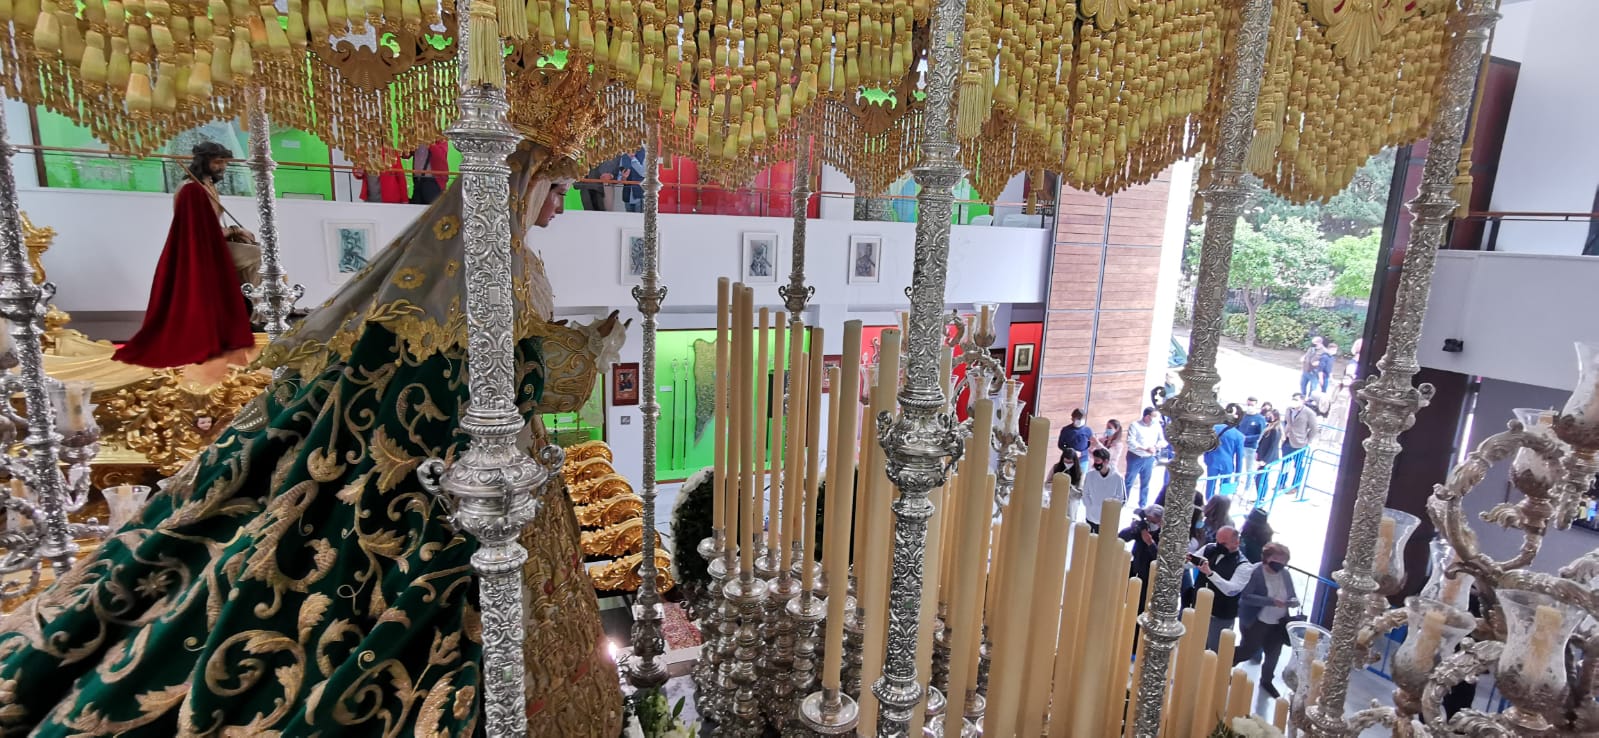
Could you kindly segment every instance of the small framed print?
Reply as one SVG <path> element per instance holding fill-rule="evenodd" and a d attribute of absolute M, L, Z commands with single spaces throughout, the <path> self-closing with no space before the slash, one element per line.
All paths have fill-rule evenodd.
<path fill-rule="evenodd" d="M 619 248 L 619 282 L 624 285 L 632 285 L 641 284 L 645 266 L 645 240 L 643 231 L 634 229 L 624 229 L 621 233 Z"/>
<path fill-rule="evenodd" d="M 830 377 L 830 370 L 837 369 L 841 371 L 842 363 L 842 354 L 832 354 L 830 355 L 824 355 L 822 362 L 823 375 L 822 378 L 822 391 L 825 395 L 832 392 Z"/>
<path fill-rule="evenodd" d="M 613 364 L 612 406 L 633 406 L 639 404 L 640 369 L 637 362 Z"/>
<path fill-rule="evenodd" d="M 1012 361 L 1011 374 L 1023 374 L 1033 372 L 1036 344 L 1019 344 L 1015 346 Z"/>
<path fill-rule="evenodd" d="M 852 235 L 850 239 L 848 277 L 848 284 L 873 284 L 881 282 L 882 238 L 877 236 Z"/>
<path fill-rule="evenodd" d="M 342 284 L 355 274 L 365 269 L 379 247 L 376 240 L 377 226 L 375 222 L 365 221 L 324 221 L 329 278 L 334 285 Z"/>
<path fill-rule="evenodd" d="M 741 251 L 742 265 L 741 272 L 743 283 L 750 284 L 777 283 L 777 274 L 778 236 L 774 233 L 759 233 L 745 232 L 743 236 L 743 242 Z"/>

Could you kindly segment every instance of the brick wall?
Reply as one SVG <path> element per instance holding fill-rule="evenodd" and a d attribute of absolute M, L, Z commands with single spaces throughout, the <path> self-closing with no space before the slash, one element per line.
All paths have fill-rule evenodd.
<path fill-rule="evenodd" d="M 1109 417 L 1131 423 L 1148 402 L 1145 381 L 1169 191 L 1168 174 L 1154 181 L 1108 198 L 1064 187 L 1061 192 L 1044 332 L 1038 405 L 1040 415 L 1051 418 L 1057 427 L 1067 422 L 1073 408 L 1084 407 L 1091 425 L 1100 428 Z"/>

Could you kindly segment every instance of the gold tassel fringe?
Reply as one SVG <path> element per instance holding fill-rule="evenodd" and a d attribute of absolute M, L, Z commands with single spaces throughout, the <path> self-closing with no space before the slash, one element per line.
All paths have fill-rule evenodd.
<path fill-rule="evenodd" d="M 505 82 L 504 65 L 499 25 L 494 0 L 473 0 L 470 12 L 468 73 L 467 78 L 469 84 L 503 88 Z"/>

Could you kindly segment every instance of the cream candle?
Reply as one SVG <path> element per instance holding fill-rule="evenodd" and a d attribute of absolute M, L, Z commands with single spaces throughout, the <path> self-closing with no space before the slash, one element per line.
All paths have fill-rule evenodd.
<path fill-rule="evenodd" d="M 741 283 L 733 286 L 729 318 L 730 326 L 728 345 L 728 379 L 726 393 L 728 404 L 725 414 L 727 422 L 725 476 L 722 487 L 727 541 L 727 566 L 729 578 L 734 575 L 735 559 L 741 559 L 741 550 L 746 547 L 743 537 L 743 483 L 742 478 L 743 438 L 746 431 L 742 409 L 743 394 L 748 384 L 747 367 L 743 358 L 747 334 L 744 318 L 744 289 Z"/>
<path fill-rule="evenodd" d="M 979 310 L 978 321 L 978 332 L 984 336 L 994 335 L 994 310 L 995 306 L 991 303 L 982 303 L 978 305 Z"/>
<path fill-rule="evenodd" d="M 769 444 L 771 428 L 770 411 L 771 366 L 770 337 L 771 313 L 767 307 L 758 309 L 756 342 L 757 350 L 753 380 L 755 397 L 751 418 L 754 431 L 754 483 L 751 501 L 754 507 L 753 537 L 757 550 L 768 545 L 764 534 L 769 528 L 765 523 L 764 509 L 768 499 Z"/>
<path fill-rule="evenodd" d="M 816 547 L 815 532 L 820 485 L 819 457 L 821 445 L 821 387 L 826 378 L 823 371 L 822 354 L 823 329 L 814 327 L 811 331 L 812 350 L 808 356 L 809 366 L 807 371 L 808 389 L 808 408 L 806 418 L 806 500 L 802 515 L 802 554 L 801 561 L 804 592 L 814 592 Z M 828 424 L 829 430 L 837 426 L 836 410 Z"/>
<path fill-rule="evenodd" d="M 992 502 L 993 475 L 987 471 L 992 429 L 992 405 L 985 399 L 977 402 L 973 422 L 973 436 L 968 442 L 966 454 L 967 474 L 962 476 L 967 488 L 962 491 L 960 512 L 949 519 L 959 530 L 951 563 L 955 570 L 950 580 L 951 592 L 948 598 L 948 639 L 950 643 L 950 666 L 947 697 L 950 704 L 944 723 L 945 735 L 956 736 L 960 734 L 967 694 L 975 688 L 978 643 L 980 638 L 984 566 L 988 545 L 989 522 Z"/>
<path fill-rule="evenodd" d="M 782 505 L 784 493 L 783 474 L 785 457 L 786 373 L 784 363 L 786 314 L 778 310 L 773 317 L 773 349 L 771 353 L 771 363 L 769 401 L 770 412 L 769 451 L 771 469 L 768 495 L 767 536 L 766 544 L 769 560 L 775 571 L 782 568 L 783 519 L 782 514 Z"/>
<path fill-rule="evenodd" d="M 756 373 L 759 367 L 754 351 L 756 340 L 752 288 L 745 287 L 743 300 L 745 333 L 742 374 L 747 382 L 740 401 L 740 412 L 742 429 L 741 448 L 741 539 L 740 576 L 746 580 L 753 576 L 753 566 L 760 540 L 759 518 L 761 489 L 757 485 L 757 470 L 762 461 L 757 441 L 763 424 L 758 423 L 755 413 L 755 391 L 762 386 Z"/>
<path fill-rule="evenodd" d="M 1186 734 L 1186 738 L 1208 738 L 1212 730 L 1220 716 L 1213 706 L 1217 687 L 1214 679 L 1206 678 L 1199 683 L 1192 694 L 1192 711 L 1194 715 L 1190 732 Z M 1200 671 L 1208 676 L 1218 671 L 1220 658 L 1218 653 L 1207 651 L 1200 656 Z M 1177 738 L 1185 738 L 1183 734 Z"/>
<path fill-rule="evenodd" d="M 829 487 L 829 508 L 836 514 L 830 517 L 828 543 L 834 566 L 827 571 L 829 595 L 823 678 L 825 689 L 839 689 L 842 658 L 842 631 L 848 584 L 848 548 L 853 517 L 858 413 L 847 393 L 860 386 L 860 366 L 861 321 L 852 319 L 844 325 L 842 370 L 834 387 L 839 389 L 833 400 L 841 406 L 837 443 L 830 451 L 830 465 L 834 465 L 834 475 Z"/>
<path fill-rule="evenodd" d="M 1034 609 L 1033 598 L 1037 593 L 1034 589 L 1042 515 L 1043 482 L 1049 453 L 1052 449 L 1048 418 L 1035 418 L 1030 426 L 1028 451 L 1022 459 L 1007 518 L 1002 561 L 1003 579 L 1000 584 L 1002 608 L 998 610 L 998 629 L 990 632 L 997 649 L 990 666 L 989 710 L 985 715 L 985 734 L 1004 736 L 1015 732 L 1026 688 L 1029 617 Z M 1043 609 L 1059 610 L 1057 605 L 1045 603 Z"/>
<path fill-rule="evenodd" d="M 1231 679 L 1225 716 L 1229 724 L 1233 718 L 1249 715 L 1253 692 L 1252 685 L 1245 671 L 1241 668 L 1234 668 L 1231 673 Z"/>
<path fill-rule="evenodd" d="M 858 501 L 863 523 L 857 526 L 857 554 L 862 560 L 856 569 L 859 610 L 863 616 L 862 694 L 860 700 L 860 732 L 875 735 L 878 702 L 870 687 L 881 675 L 885 658 L 888 592 L 891 573 L 890 552 L 894 525 L 890 508 L 892 488 L 885 471 L 886 459 L 875 434 L 876 420 L 880 413 L 892 411 L 898 375 L 900 344 L 898 332 L 891 329 L 883 332 L 876 375 L 877 381 L 872 389 L 871 402 L 861 436 L 863 462 Z"/>
<path fill-rule="evenodd" d="M 1391 567 L 1394 539 L 1396 531 L 1396 520 L 1385 516 L 1380 523 L 1377 547 L 1375 552 L 1373 573 L 1380 580 L 1387 575 Z"/>
<path fill-rule="evenodd" d="M 12 356 L 14 360 L 15 350 L 15 346 L 14 339 L 11 332 L 12 326 L 10 321 L 0 317 L 0 357 Z"/>
<path fill-rule="evenodd" d="M 1290 702 L 1285 698 L 1279 698 L 1274 701 L 1273 708 L 1273 717 L 1272 724 L 1280 731 L 1286 731 L 1288 727 L 1288 722 L 1290 711 Z"/>
<path fill-rule="evenodd" d="M 715 488 L 713 496 L 713 528 L 724 533 L 727 529 L 726 503 L 727 477 L 727 424 L 729 414 L 727 410 L 729 375 L 728 357 L 729 301 L 730 280 L 722 276 L 717 281 L 717 298 L 714 405 L 713 418 L 713 469 Z"/>
<path fill-rule="evenodd" d="M 1105 699 L 1105 681 L 1099 677 L 1112 668 L 1112 642 L 1102 638 L 1090 638 L 1085 641 L 1079 668 L 1084 674 L 1096 676 L 1079 681 L 1077 704 L 1078 708 L 1072 716 L 1074 728 L 1070 735 L 1096 736 L 1102 734 L 1103 716 L 1099 710 Z M 1097 536 L 1095 570 L 1087 592 L 1095 603 L 1104 602 L 1108 596 L 1124 583 L 1128 569 L 1124 561 L 1127 555 L 1122 542 L 1111 529 L 1111 523 Z M 1102 505 L 1101 521 L 1120 520 L 1121 504 L 1112 498 Z"/>
<path fill-rule="evenodd" d="M 1124 732 L 1122 718 L 1129 680 L 1128 666 L 1131 661 L 1141 589 L 1138 578 L 1130 577 L 1123 581 L 1119 592 L 1121 605 L 1114 613 L 1121 627 L 1111 645 L 1112 658 L 1107 671 L 1103 677 L 1105 684 L 1099 717 L 1105 734 L 1114 735 Z"/>
<path fill-rule="evenodd" d="M 937 616 L 938 604 L 938 589 L 936 585 L 941 575 L 944 546 L 945 521 L 944 508 L 947 503 L 950 484 L 932 491 L 928 499 L 933 505 L 933 513 L 927 522 L 926 553 L 924 571 L 924 582 L 918 620 L 923 626 L 918 628 L 915 658 L 917 680 L 922 689 L 922 699 L 917 709 L 912 711 L 909 736 L 922 736 L 926 715 L 925 707 L 931 678 L 934 632 L 932 625 Z M 863 685 L 863 691 L 870 689 L 870 685 Z"/>
<path fill-rule="evenodd" d="M 786 450 L 788 458 L 785 468 L 783 511 L 784 521 L 784 536 L 788 549 L 781 560 L 783 568 L 787 569 L 790 563 L 789 552 L 802 541 L 802 514 L 801 507 L 804 497 L 804 460 L 808 405 L 808 356 L 798 349 L 799 341 L 792 341 L 790 355 L 790 379 L 788 425 Z"/>
<path fill-rule="evenodd" d="M 1086 524 L 1078 523 L 1072 527 L 1069 565 L 1067 569 L 1063 598 L 1064 608 L 1057 637 L 1058 649 L 1055 654 L 1048 724 L 1050 738 L 1064 738 L 1068 733 L 1071 704 L 1074 697 L 1074 682 L 1079 674 L 1076 657 L 1081 650 L 1086 623 L 1083 614 L 1090 597 L 1085 588 L 1090 579 L 1096 549 L 1091 543 L 1093 538 Z"/>

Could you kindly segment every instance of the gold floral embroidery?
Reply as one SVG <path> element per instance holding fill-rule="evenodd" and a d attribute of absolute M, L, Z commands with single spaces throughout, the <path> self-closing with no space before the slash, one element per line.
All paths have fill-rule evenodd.
<path fill-rule="evenodd" d="M 426 275 L 421 269 L 410 267 L 399 269 L 391 281 L 396 287 L 412 290 L 419 289 L 426 283 Z"/>
<path fill-rule="evenodd" d="M 454 238 L 459 233 L 460 227 L 460 220 L 455 216 L 451 215 L 447 215 L 440 218 L 434 225 L 432 230 L 434 237 L 441 241 L 448 241 Z"/>
<path fill-rule="evenodd" d="M 445 276 L 451 278 L 455 277 L 459 272 L 461 265 L 458 260 L 450 259 L 452 260 L 447 261 L 445 268 Z"/>

